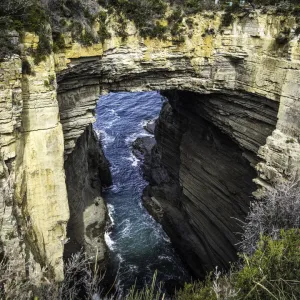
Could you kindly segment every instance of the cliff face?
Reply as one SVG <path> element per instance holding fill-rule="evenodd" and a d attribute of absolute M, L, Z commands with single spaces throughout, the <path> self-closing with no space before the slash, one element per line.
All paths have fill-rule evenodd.
<path fill-rule="evenodd" d="M 150 166 L 150 185 L 146 190 L 143 198 L 146 206 L 154 216 L 163 226 L 189 266 L 198 277 L 203 277 L 208 270 L 212 270 L 216 265 L 225 268 L 236 259 L 238 237 L 237 233 L 241 231 L 240 223 L 247 214 L 251 195 L 256 189 L 253 179 L 257 176 L 254 168 L 258 161 L 257 152 L 260 146 L 264 145 L 266 139 L 274 130 L 276 123 L 277 106 L 265 99 L 251 95 L 238 95 L 234 96 L 216 94 L 202 95 L 189 92 L 165 92 L 170 102 L 165 104 L 157 123 L 155 135 L 157 142 L 157 148 L 153 148 Z M 154 209 L 158 201 L 159 207 Z"/>
<path fill-rule="evenodd" d="M 77 141 L 74 151 L 70 154 L 65 162 L 66 182 L 67 187 L 70 212 L 70 217 L 67 228 L 67 235 L 70 240 L 65 246 L 65 257 L 68 258 L 72 254 L 80 251 L 84 249 L 88 255 L 92 257 L 96 252 L 98 255 L 98 260 L 102 262 L 105 258 L 106 252 L 106 247 L 103 234 L 104 233 L 107 220 L 107 212 L 106 205 L 101 195 L 103 185 L 109 186 L 111 183 L 111 176 L 108 163 L 99 144 L 99 142 L 93 130 L 90 124 Z"/>
<path fill-rule="evenodd" d="M 284 45 L 278 45 L 275 39 L 284 26 L 295 28 L 294 20 L 253 12 L 249 15 L 237 19 L 231 27 L 220 29 L 220 15 L 206 13 L 192 17 L 192 27 L 186 25 L 183 42 L 179 44 L 172 41 L 172 37 L 164 41 L 142 39 L 132 24 L 127 25 L 128 39 L 124 42 L 115 34 L 113 21 L 109 26 L 112 37 L 103 44 L 86 47 L 69 43 L 63 52 L 49 56 L 47 60 L 34 67 L 31 56 L 26 57 L 34 70 L 30 76 L 21 72 L 21 58 L 15 57 L 2 63 L 0 76 L 1 130 L 0 142 L 1 164 L 0 170 L 2 195 L 9 195 L 0 199 L 1 240 L 6 245 L 25 236 L 27 252 L 32 254 L 36 262 L 53 265 L 57 279 L 62 278 L 62 258 L 69 210 L 64 168 L 72 170 L 75 163 L 67 164 L 89 148 L 76 144 L 94 118 L 93 112 L 98 95 L 111 91 L 172 90 L 180 91 L 171 102 L 172 107 L 165 113 L 169 121 L 160 121 L 161 136 L 169 136 L 161 143 L 162 162 L 175 181 L 179 182 L 180 197 L 176 200 L 184 210 L 181 221 L 196 232 L 196 237 L 200 248 L 204 246 L 217 256 L 231 259 L 230 248 L 235 239 L 231 233 L 235 228 L 227 216 L 246 213 L 249 195 L 255 188 L 250 179 L 254 179 L 259 187 L 267 187 L 274 181 L 291 178 L 298 172 L 300 156 L 299 135 L 300 130 L 298 97 L 299 91 L 300 50 L 297 35 Z M 24 48 L 36 47 L 36 36 L 26 35 Z M 215 234 L 213 238 L 201 233 L 208 228 Z M 220 249 L 220 243 L 216 244 L 218 234 L 227 247 Z M 18 228 L 18 238 L 7 234 L 14 228 Z M 88 197 L 88 203 L 97 197 L 98 192 Z M 79 175 L 77 179 L 83 188 L 87 187 Z M 211 262 L 220 261 L 209 256 Z M 232 177 L 233 182 L 228 182 L 228 177 Z M 257 168 L 256 174 L 250 166 Z M 174 147 L 174 153 L 167 152 Z M 173 121 L 173 115 L 179 115 Z M 89 172 L 89 167 L 83 167 Z"/>
<path fill-rule="evenodd" d="M 39 269 L 47 264 L 51 265 L 50 272 L 59 280 L 63 278 L 63 272 L 62 253 L 64 245 L 65 229 L 69 217 L 63 160 L 64 143 L 62 129 L 59 118 L 55 87 L 51 84 L 46 86 L 43 82 L 51 76 L 55 82 L 54 60 L 50 57 L 40 65 L 33 67 L 34 76 L 22 74 L 21 59 L 15 56 L 12 60 L 5 60 L 1 65 L 1 123 L 1 153 L 3 173 L 1 188 L 9 191 L 2 194 L 1 201 L 2 212 L 1 217 L 1 231 L 4 248 L 18 248 L 25 260 L 39 263 L 30 265 Z"/>

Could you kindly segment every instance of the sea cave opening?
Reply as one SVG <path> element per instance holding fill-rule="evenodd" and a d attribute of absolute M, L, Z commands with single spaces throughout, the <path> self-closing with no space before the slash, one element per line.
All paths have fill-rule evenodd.
<path fill-rule="evenodd" d="M 100 253 L 106 262 L 106 275 L 103 282 L 107 286 L 114 285 L 118 291 L 126 291 L 135 284 L 138 289 L 152 282 L 153 275 L 157 270 L 157 282 L 161 282 L 169 295 L 193 277 L 203 279 L 206 273 L 216 265 L 225 270 L 237 256 L 237 233 L 240 229 L 237 219 L 243 220 L 248 211 L 252 193 L 257 188 L 253 181 L 256 176 L 255 166 L 259 160 L 257 153 L 275 127 L 278 106 L 267 99 L 248 94 L 211 94 L 205 95 L 186 91 L 170 90 L 159 92 L 116 92 L 101 96 L 96 108 L 96 122 L 77 141 L 75 149 L 66 161 L 65 166 L 71 216 L 68 226 L 68 234 L 71 240 L 68 246 L 73 251 L 81 245 L 88 244 L 87 249 L 93 248 L 93 243 L 109 246 L 108 253 Z M 85 198 L 99 198 L 90 196 L 97 188 L 104 200 L 92 200 L 93 205 L 107 207 L 109 219 L 95 226 L 96 222 L 90 216 L 95 212 L 86 210 L 81 200 Z M 91 132 L 95 132 L 99 139 L 100 151 L 104 152 L 107 162 L 95 155 L 95 146 L 90 146 Z M 82 168 L 74 167 L 79 161 L 88 166 L 87 172 L 79 172 Z M 108 160 L 112 179 L 106 171 Z M 107 225 L 104 239 L 99 238 Z M 101 218 L 99 214 L 94 214 L 94 218 Z M 155 140 L 152 134 L 155 126 Z M 102 164 L 102 171 L 96 166 Z M 79 192 L 83 195 L 76 200 Z M 89 178 L 82 176 L 89 173 Z M 145 152 L 148 156 L 146 162 Z"/>

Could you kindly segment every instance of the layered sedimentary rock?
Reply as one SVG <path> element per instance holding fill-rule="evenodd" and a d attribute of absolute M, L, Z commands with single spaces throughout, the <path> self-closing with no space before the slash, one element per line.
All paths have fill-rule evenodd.
<path fill-rule="evenodd" d="M 174 146 L 175 155 L 181 159 L 173 166 L 166 160 L 167 172 L 183 179 L 183 196 L 192 199 L 193 186 L 187 184 L 193 180 L 189 176 L 190 164 L 188 152 L 196 148 L 194 137 L 209 136 L 208 132 L 212 131 L 212 145 L 218 144 L 219 134 L 227 136 L 235 146 L 230 146 L 245 164 L 255 166 L 257 173 L 251 175 L 261 188 L 269 188 L 271 183 L 292 178 L 298 173 L 300 164 L 299 123 L 299 107 L 300 50 L 297 36 L 293 34 L 296 24 L 294 19 L 255 11 L 235 19 L 230 27 L 222 28 L 220 14 L 205 13 L 190 17 L 189 26 L 184 21 L 183 43 L 173 42 L 171 34 L 165 41 L 140 38 L 135 26 L 128 21 L 127 28 L 128 38 L 125 42 L 114 32 L 114 20 L 107 25 L 112 37 L 101 44 L 84 47 L 67 39 L 66 47 L 61 53 L 49 55 L 46 60 L 35 66 L 31 55 L 26 56 L 32 68 L 31 74 L 21 71 L 21 57 L 16 57 L 2 61 L 0 73 L 1 116 L 0 157 L 1 190 L 6 190 L 10 196 L 0 204 L 1 242 L 6 245 L 10 243 L 10 235 L 4 234 L 18 227 L 16 241 L 26 239 L 27 252 L 41 265 L 51 264 L 57 279 L 62 279 L 62 257 L 69 211 L 64 163 L 76 148 L 77 141 L 94 119 L 93 112 L 99 95 L 111 91 L 174 90 L 192 92 L 206 96 L 192 101 L 194 114 L 207 125 L 202 133 L 187 127 L 193 118 L 182 111 L 187 102 L 177 109 L 174 105 L 172 114 L 180 114 L 180 127 L 175 121 L 170 123 L 180 131 L 175 141 L 180 148 Z M 190 214 L 195 211 L 192 201 L 185 202 L 186 215 L 182 215 L 181 223 L 199 229 L 202 225 L 193 217 L 193 225 L 189 224 Z M 291 29 L 291 38 L 283 45 L 277 45 L 276 38 L 284 26 Z M 37 48 L 37 37 L 29 34 L 25 36 L 24 49 Z M 215 233 L 222 231 L 232 245 L 231 225 L 226 221 L 226 229 L 214 229 Z M 249 172 L 246 182 L 246 192 L 256 189 L 249 182 Z M 214 253 L 219 254 L 214 241 L 208 240 Z M 204 152 L 198 151 L 197 155 L 203 156 Z M 241 210 L 247 205 L 243 202 Z M 23 57 L 30 53 L 25 51 Z M 233 169 L 240 170 L 236 165 Z"/>
<path fill-rule="evenodd" d="M 276 38 L 281 31 L 284 23 L 292 29 L 295 25 L 293 18 L 286 19 L 253 11 L 250 15 L 246 15 L 235 21 L 230 28 L 220 28 L 220 15 L 207 13 L 193 17 L 193 28 L 185 27 L 184 42 L 180 44 L 173 42 L 171 37 L 165 41 L 140 38 L 132 24 L 128 24 L 127 30 L 130 35 L 125 43 L 111 30 L 112 38 L 101 45 L 96 45 L 86 49 L 77 44 L 70 45 L 66 52 L 56 55 L 56 67 L 63 70 L 58 75 L 58 100 L 62 109 L 60 110 L 66 142 L 67 151 L 71 152 L 76 140 L 87 124 L 93 120 L 92 110 L 94 106 L 92 100 L 96 92 L 105 93 L 109 91 L 171 90 L 186 90 L 203 94 L 214 93 L 221 93 L 225 95 L 249 95 L 246 101 L 251 103 L 251 95 L 267 99 L 279 106 L 278 115 L 279 119 L 272 137 L 268 137 L 266 145 L 259 150 L 260 162 L 257 167 L 260 175 L 256 182 L 267 189 L 270 183 L 290 176 L 297 171 L 297 163 L 299 159 L 297 114 L 299 109 L 297 103 L 299 64 L 299 48 L 298 37 L 294 36 L 286 45 L 277 45 Z M 73 124 L 74 119 L 78 120 L 73 129 L 67 124 Z M 286 140 L 295 138 L 295 143 L 286 143 Z M 207 28 L 213 29 L 214 34 L 207 34 Z M 293 163 L 287 166 L 286 162 L 291 159 Z M 66 67 L 68 61 L 70 68 Z"/>
<path fill-rule="evenodd" d="M 5 229 L 1 228 L 2 241 L 5 249 L 16 252 L 25 266 L 25 260 L 28 268 L 33 267 L 39 269 L 48 264 L 50 273 L 59 281 L 63 278 L 62 252 L 64 247 L 63 241 L 66 233 L 65 227 L 69 217 L 63 160 L 64 143 L 61 125 L 59 121 L 58 107 L 56 98 L 54 61 L 52 56 L 38 66 L 32 65 L 31 75 L 22 73 L 22 60 L 17 56 L 10 60 L 6 59 L 1 65 L 2 104 L 1 111 L 2 124 L 1 129 L 1 156 L 4 173 L 1 184 L 4 191 L 1 195 L 1 199 L 4 204 L 0 222 Z M 36 48 L 37 40 L 29 38 L 31 44 Z M 28 47 L 26 35 L 24 47 Z M 32 62 L 30 55 L 27 59 Z M 48 83 L 51 77 L 52 82 Z"/>
<path fill-rule="evenodd" d="M 85 251 L 90 258 L 97 254 L 98 261 L 103 263 L 106 253 L 106 247 L 103 234 L 107 220 L 107 210 L 105 202 L 101 196 L 102 192 L 102 186 L 109 186 L 112 181 L 108 163 L 99 144 L 98 140 L 90 124 L 77 141 L 75 149 L 65 162 L 66 181 L 70 211 L 70 217 L 67 228 L 67 235 L 69 240 L 65 247 L 65 257 L 68 258 L 71 254 L 82 251 Z"/>
<path fill-rule="evenodd" d="M 165 103 L 156 126 L 157 149 L 153 147 L 149 170 L 145 173 L 151 185 L 145 190 L 144 201 L 145 205 L 158 221 L 162 223 L 166 231 L 188 265 L 198 277 L 204 277 L 207 271 L 212 270 L 214 266 L 226 268 L 230 262 L 236 259 L 238 237 L 237 233 L 241 231 L 241 224 L 248 211 L 252 193 L 256 188 L 253 179 L 257 175 L 254 168 L 257 162 L 257 151 L 274 129 L 276 122 L 277 107 L 271 101 L 250 95 L 234 95 L 230 96 L 221 94 L 200 95 L 189 92 L 169 92 L 165 95 L 170 99 L 170 103 Z"/>

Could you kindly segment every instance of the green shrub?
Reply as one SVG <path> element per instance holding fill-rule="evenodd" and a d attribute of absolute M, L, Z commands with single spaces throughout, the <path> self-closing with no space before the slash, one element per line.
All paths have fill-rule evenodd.
<path fill-rule="evenodd" d="M 263 236 L 260 241 L 257 249 L 251 257 L 245 255 L 243 258 L 244 267 L 240 271 L 233 275 L 232 280 L 236 289 L 240 290 L 240 295 L 239 299 L 244 299 L 247 295 L 247 299 L 299 299 L 300 295 L 300 231 L 296 229 L 286 230 L 288 231 L 281 230 L 278 240 L 274 240 L 267 236 Z"/>
<path fill-rule="evenodd" d="M 152 32 L 152 37 L 156 37 L 160 39 L 164 39 L 168 28 L 167 26 L 162 24 L 158 22 L 155 23 L 157 24 L 153 27 Z"/>
<path fill-rule="evenodd" d="M 167 6 L 166 1 L 162 0 L 115 0 L 109 3 L 111 6 L 119 16 L 124 15 L 125 19 L 133 21 L 140 32 L 141 36 L 145 37 L 149 36 L 156 37 L 156 34 L 161 34 L 161 28 L 157 28 L 156 25 L 157 20 L 162 18 L 166 11 Z"/>
<path fill-rule="evenodd" d="M 300 6 L 295 6 L 297 7 L 294 7 L 293 11 L 293 15 L 296 16 L 300 16 Z"/>
<path fill-rule="evenodd" d="M 176 295 L 176 299 L 181 300 L 216 300 L 218 299 L 213 289 L 213 285 L 212 274 L 209 274 L 204 282 L 198 281 L 191 283 L 186 283 L 183 289 L 177 292 Z"/>
<path fill-rule="evenodd" d="M 300 26 L 297 26 L 295 30 L 295 35 L 300 35 Z"/>
<path fill-rule="evenodd" d="M 199 300 L 232 299 L 238 300 L 251 299 L 259 299 L 263 300 L 274 299 L 278 299 L 282 300 L 286 299 L 300 299 L 300 232 L 297 228 L 285 231 L 282 229 L 276 241 L 271 238 L 266 236 L 262 236 L 257 249 L 252 256 L 241 255 L 242 268 L 232 267 L 229 275 L 222 275 L 217 270 L 212 277 L 211 273 L 203 283 L 199 282 L 191 284 L 186 284 L 184 288 L 177 293 L 177 299 L 182 300 L 198 299 Z"/>
<path fill-rule="evenodd" d="M 118 35 L 121 37 L 122 41 L 125 41 L 127 39 L 128 35 L 127 30 L 126 32 L 127 26 L 126 19 L 122 16 L 120 16 L 119 19 L 119 27 L 117 31 Z"/>
<path fill-rule="evenodd" d="M 41 34 L 39 37 L 39 41 L 38 46 L 34 54 L 34 62 L 35 64 L 39 64 L 41 61 L 45 60 L 47 56 L 51 54 L 52 50 L 52 49 L 49 38 L 46 34 Z"/>
<path fill-rule="evenodd" d="M 156 284 L 157 272 L 155 272 L 155 273 L 152 280 L 151 286 L 145 285 L 145 287 L 141 290 L 137 290 L 135 285 L 131 288 L 125 297 L 126 300 L 156 300 L 165 299 L 165 295 L 164 294 L 161 290 L 161 286 Z"/>
<path fill-rule="evenodd" d="M 233 16 L 234 13 L 237 13 L 241 11 L 241 8 L 239 4 L 239 1 L 235 0 L 234 0 L 231 6 L 226 6 L 225 11 L 225 12 L 222 17 L 221 24 L 221 26 L 226 26 L 224 27 L 230 26 L 233 21 L 234 17 Z"/>
<path fill-rule="evenodd" d="M 70 25 L 69 24 L 69 29 L 71 32 L 72 37 L 73 39 L 78 41 L 79 38 L 82 34 L 83 30 L 83 26 L 80 22 L 76 21 L 72 21 Z"/>
<path fill-rule="evenodd" d="M 182 35 L 184 31 L 183 25 L 182 20 L 183 22 L 183 15 L 184 15 L 183 11 L 179 8 L 177 8 L 177 9 L 173 11 L 171 15 L 169 16 L 167 20 L 168 20 L 170 26 L 170 30 L 171 34 L 173 37 L 173 42 L 177 43 L 181 43 L 184 42 L 184 38 Z"/>
<path fill-rule="evenodd" d="M 92 32 L 88 31 L 84 31 L 81 35 L 80 38 L 80 42 L 84 45 L 89 46 L 98 41 L 96 39 L 93 35 Z"/>
<path fill-rule="evenodd" d="M 203 1 L 195 0 L 185 0 L 184 3 L 184 10 L 189 13 L 195 13 L 199 12 L 203 9 L 204 5 Z"/>
<path fill-rule="evenodd" d="M 58 34 L 52 34 L 53 44 L 53 51 L 56 53 L 60 51 L 61 50 L 65 49 L 65 40 L 62 34 L 60 33 L 56 33 Z"/>
<path fill-rule="evenodd" d="M 112 35 L 108 32 L 106 24 L 107 17 L 107 13 L 105 11 L 101 11 L 99 14 L 99 19 L 100 27 L 98 32 L 99 38 L 99 39 L 103 44 L 105 40 L 110 38 L 111 36 Z"/>

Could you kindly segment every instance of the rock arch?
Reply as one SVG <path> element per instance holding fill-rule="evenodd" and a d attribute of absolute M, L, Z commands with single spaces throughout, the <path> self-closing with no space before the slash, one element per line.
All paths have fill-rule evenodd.
<path fill-rule="evenodd" d="M 274 181 L 287 179 L 299 172 L 300 153 L 299 136 L 300 129 L 299 108 L 300 49 L 296 36 L 282 49 L 274 48 L 275 38 L 281 28 L 280 17 L 255 13 L 250 17 L 235 21 L 231 27 L 219 31 L 220 15 L 213 18 L 205 13 L 194 17 L 194 28 L 185 34 L 184 43 L 176 44 L 170 36 L 166 41 L 141 39 L 134 28 L 129 28 L 129 36 L 125 43 L 115 34 L 102 45 L 94 45 L 89 48 L 84 48 L 75 43 L 60 54 L 51 55 L 34 69 L 35 74 L 21 74 L 21 57 L 15 57 L 2 63 L 0 71 L 1 101 L 3 108 L 0 142 L 1 171 L 0 186 L 2 194 L 10 181 L 8 201 L 0 197 L 0 208 L 2 228 L 0 238 L 8 243 L 18 243 L 18 238 L 8 240 L 9 232 L 16 231 L 21 236 L 26 236 L 26 243 L 34 254 L 34 259 L 40 263 L 52 265 L 57 278 L 62 280 L 62 253 L 64 245 L 66 223 L 69 217 L 63 155 L 68 159 L 80 138 L 94 118 L 93 111 L 99 95 L 112 91 L 175 90 L 182 96 L 195 98 L 197 113 L 227 134 L 240 148 L 247 159 L 254 164 L 257 171 L 256 183 L 261 187 L 267 188 Z M 26 33 L 24 46 L 37 47 L 37 39 Z M 217 28 L 215 35 L 204 34 L 207 27 Z M 252 123 L 260 124 L 257 129 L 250 127 Z M 31 63 L 34 59 L 28 55 L 28 59 Z M 248 121 L 242 124 L 238 120 Z M 55 80 L 56 74 L 58 87 Z"/>

